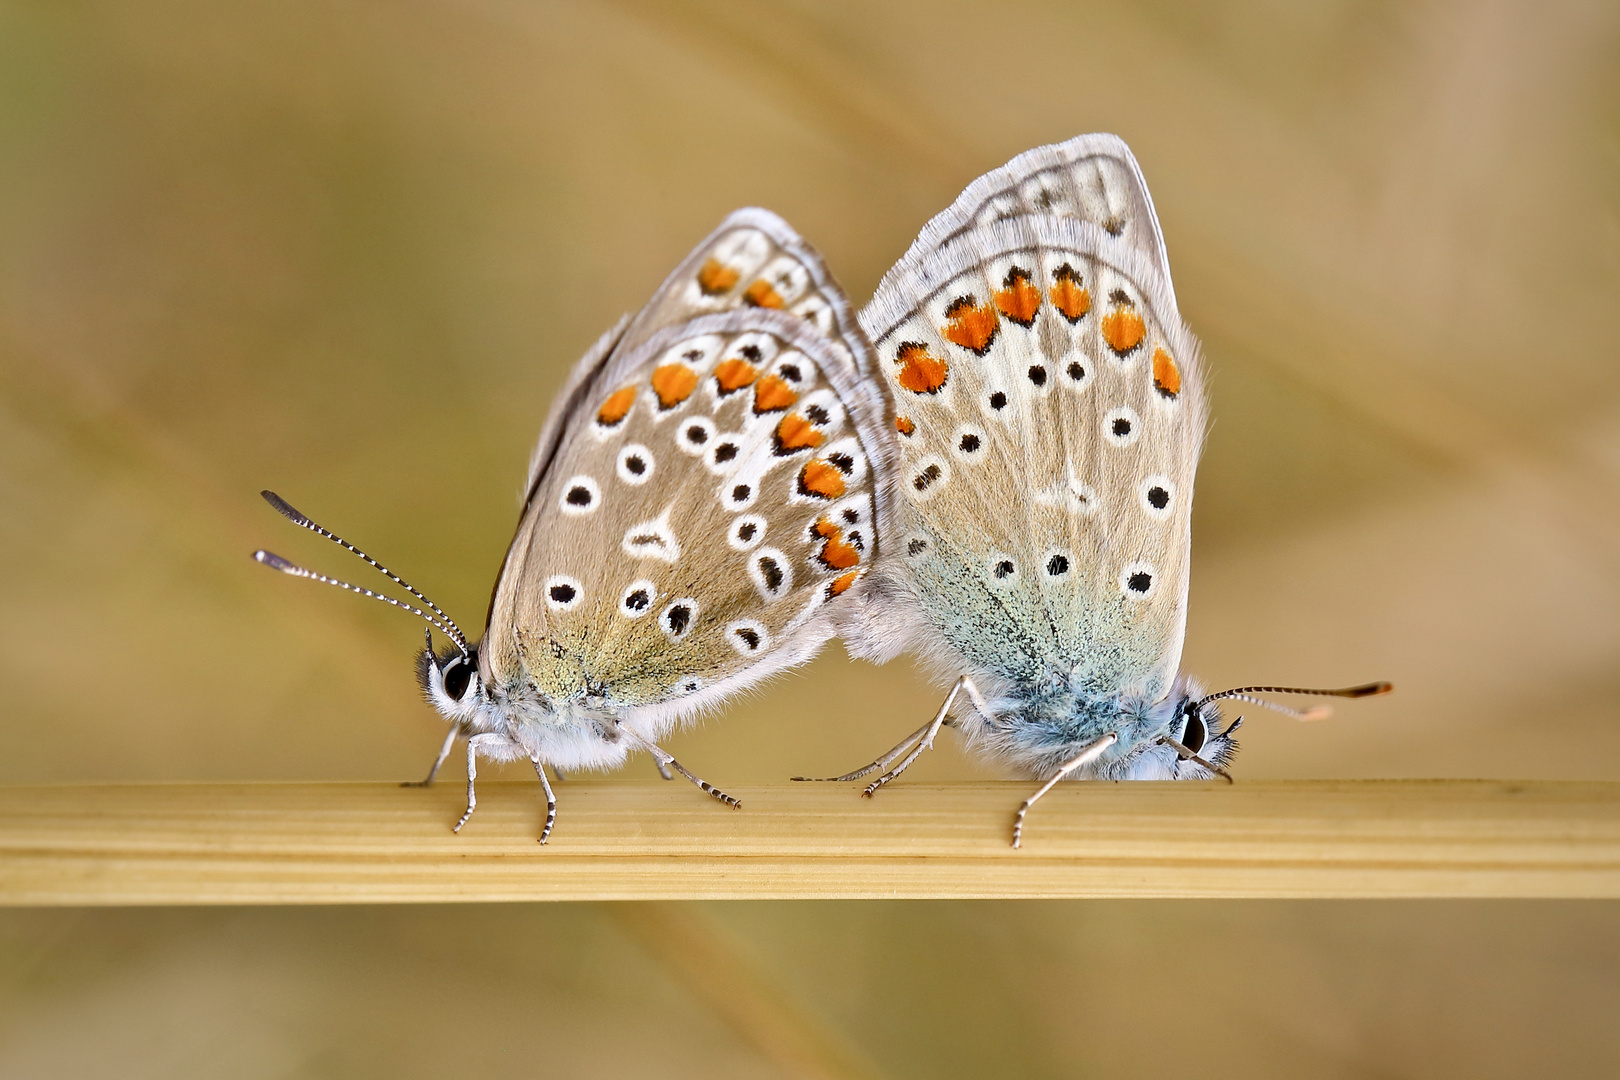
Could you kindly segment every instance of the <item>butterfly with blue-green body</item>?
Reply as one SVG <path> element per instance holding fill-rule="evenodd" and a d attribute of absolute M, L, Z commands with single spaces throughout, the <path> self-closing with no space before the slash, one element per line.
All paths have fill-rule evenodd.
<path fill-rule="evenodd" d="M 1016 847 L 1028 806 L 1061 777 L 1152 779 L 1213 777 L 1233 753 L 1232 726 L 1220 729 L 1218 699 L 1261 689 L 1206 696 L 1179 669 L 1187 612 L 1193 482 L 1209 415 L 1198 343 L 1179 316 L 1159 223 L 1135 158 L 1113 135 L 1090 135 L 1028 152 L 978 180 L 932 222 L 882 281 L 860 319 L 876 351 L 898 445 L 894 513 L 886 519 L 885 556 L 844 617 L 842 631 L 850 651 L 879 661 L 915 651 L 955 684 L 933 720 L 850 780 L 886 768 L 867 794 L 899 775 L 950 721 L 969 743 L 1048 783 L 1020 808 L 1013 828 Z"/>
<path fill-rule="evenodd" d="M 461 739 L 467 743 L 468 804 L 457 830 L 474 809 L 477 760 L 530 760 L 547 794 L 543 842 L 552 829 L 556 806 L 543 765 L 559 770 L 614 768 L 639 749 L 732 806 L 737 802 L 692 775 L 657 744 L 679 724 L 776 672 L 809 660 L 833 634 L 832 612 L 852 601 L 878 550 L 879 515 L 886 511 L 892 441 L 886 432 L 870 349 L 845 298 L 816 253 L 775 214 L 753 208 L 736 212 L 680 264 L 637 317 L 623 319 L 579 362 L 554 404 L 531 462 L 519 525 L 494 586 L 484 636 L 475 644 L 422 595 L 394 577 L 431 611 L 391 601 L 422 616 L 451 639 L 448 648 L 421 652 L 417 666 L 424 693 L 452 725 L 426 783 Z M 260 551 L 258 559 L 278 569 L 374 595 Z M 271 503 L 297 523 L 331 536 L 269 492 Z"/>

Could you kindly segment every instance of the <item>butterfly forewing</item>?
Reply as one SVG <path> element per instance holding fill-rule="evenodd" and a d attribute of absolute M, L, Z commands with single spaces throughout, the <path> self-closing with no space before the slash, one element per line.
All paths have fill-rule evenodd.
<path fill-rule="evenodd" d="M 525 678 L 552 700 L 590 699 L 618 709 L 710 700 L 810 655 L 826 639 L 826 611 L 863 575 L 877 551 L 874 456 L 884 457 L 881 401 L 860 375 L 870 350 L 820 260 L 774 215 L 747 210 L 733 216 L 683 263 L 587 378 L 552 455 L 536 468 L 526 511 L 495 596 L 484 652 L 497 683 Z"/>
<path fill-rule="evenodd" d="M 925 227 L 902 264 L 1003 219 L 1038 217 L 1090 222 L 1145 257 L 1174 297 L 1163 238 L 1150 195 L 1133 154 L 1122 140 L 1109 134 L 1088 134 L 1054 145 L 1032 149 L 978 179 Z"/>
<path fill-rule="evenodd" d="M 937 624 L 969 661 L 1025 683 L 1059 675 L 1096 692 L 1128 689 L 1155 698 L 1167 690 L 1178 663 L 1184 625 L 1192 479 L 1206 418 L 1194 345 L 1150 259 L 1119 238 L 1078 220 L 1036 216 L 997 220 L 895 268 L 864 315 L 894 405 L 899 454 L 895 548 Z"/>

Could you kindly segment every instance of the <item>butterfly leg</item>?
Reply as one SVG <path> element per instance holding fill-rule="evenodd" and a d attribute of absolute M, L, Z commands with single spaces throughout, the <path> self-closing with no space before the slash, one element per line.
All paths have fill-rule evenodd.
<path fill-rule="evenodd" d="M 542 763 L 538 757 L 530 757 L 543 788 L 546 799 L 547 808 L 545 824 L 538 839 L 538 843 L 545 844 L 553 828 L 556 817 L 556 802 L 553 791 L 544 770 Z"/>
<path fill-rule="evenodd" d="M 453 832 L 458 833 L 472 815 L 476 806 L 476 798 L 475 791 L 477 751 L 482 746 L 506 742 L 504 736 L 491 733 L 485 733 L 470 737 L 467 742 L 467 808 L 453 828 Z"/>
<path fill-rule="evenodd" d="M 429 787 L 433 783 L 437 773 L 447 759 L 453 748 L 456 737 L 460 732 L 457 726 L 452 725 L 451 729 L 443 743 L 440 750 L 425 779 L 421 781 L 414 781 L 402 782 L 401 787 Z"/>
<path fill-rule="evenodd" d="M 1022 803 L 1015 816 L 1012 838 L 1012 847 L 1019 848 L 1025 816 L 1034 803 L 1047 793 L 1062 779 L 1085 764 L 1093 760 L 1117 741 L 1118 737 L 1115 733 L 1108 733 L 1085 747 L 1072 758 L 1062 764 L 1054 775 L 1037 791 Z"/>
<path fill-rule="evenodd" d="M 794 781 L 809 782 L 845 782 L 854 780 L 886 767 L 926 734 L 934 723 L 930 721 L 904 738 L 900 743 L 871 763 L 854 771 L 834 777 L 807 777 L 797 776 L 790 778 Z"/>
<path fill-rule="evenodd" d="M 678 773 L 706 793 L 723 803 L 735 808 L 740 808 L 740 801 L 717 789 L 688 770 L 664 750 L 649 742 L 643 742 L 644 747 L 652 754 L 662 769 L 667 767 Z"/>
<path fill-rule="evenodd" d="M 924 728 L 921 736 L 905 757 L 867 786 L 862 793 L 864 797 L 870 797 L 880 788 L 896 778 L 926 750 L 931 748 L 940 728 L 946 721 L 949 711 L 959 692 L 965 690 L 981 713 L 986 716 L 990 715 L 988 707 L 976 686 L 968 676 L 962 675 L 945 699 L 933 720 Z"/>

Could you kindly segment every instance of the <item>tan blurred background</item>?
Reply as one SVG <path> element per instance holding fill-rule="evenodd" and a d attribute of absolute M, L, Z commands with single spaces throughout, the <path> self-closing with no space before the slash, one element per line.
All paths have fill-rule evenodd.
<path fill-rule="evenodd" d="M 735 205 L 769 205 L 811 238 L 859 302 L 925 221 L 974 177 L 1027 147 L 1098 129 L 1120 133 L 1136 151 L 1160 210 L 1184 315 L 1206 343 L 1216 421 L 1200 474 L 1187 667 L 1213 682 L 1395 680 L 1397 696 L 1345 707 L 1330 725 L 1251 716 L 1239 777 L 1620 777 L 1620 4 L 1592 2 L 997 4 L 505 2 L 0 3 L 0 678 L 0 781 L 411 777 L 423 771 L 443 731 L 411 679 L 412 619 L 264 571 L 246 557 L 258 545 L 352 576 L 359 564 L 277 518 L 255 495 L 266 485 L 397 568 L 465 623 L 477 623 L 514 521 L 528 450 L 553 391 L 578 355 Z M 1162 903 L 820 904 L 0 913 L 0 1076 L 798 1076 L 781 1038 L 819 1040 L 839 1076 L 1606 1076 L 1620 1071 L 1620 910 L 1609 904 Z M 933 708 L 935 692 L 906 667 L 853 665 L 837 650 L 671 746 L 720 785 L 864 762 Z M 911 775 L 936 779 L 989 775 L 947 742 Z M 776 1002 L 777 1027 L 735 1013 L 737 996 Z"/>

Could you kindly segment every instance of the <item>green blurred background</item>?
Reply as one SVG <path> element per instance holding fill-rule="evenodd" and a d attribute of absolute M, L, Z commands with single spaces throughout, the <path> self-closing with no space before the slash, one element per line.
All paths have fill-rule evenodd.
<path fill-rule="evenodd" d="M 1395 681 L 1400 691 L 1313 726 L 1251 716 L 1239 777 L 1620 777 L 1620 7 L 1612 2 L 990 4 L 464 0 L 92 3 L 0 1 L 0 676 L 0 782 L 417 777 L 444 731 L 411 679 L 412 619 L 264 571 L 246 557 L 258 545 L 351 576 L 359 564 L 277 518 L 255 495 L 265 485 L 382 558 L 466 623 L 478 623 L 514 520 L 528 452 L 552 393 L 579 354 L 734 206 L 769 205 L 816 243 L 858 303 L 928 218 L 976 176 L 1028 147 L 1099 129 L 1123 135 L 1138 155 L 1161 214 L 1184 316 L 1207 345 L 1215 423 L 1199 478 L 1187 667 L 1212 683 Z M 1613 904 L 1116 902 L 706 905 L 0 913 L 0 1076 L 1156 1076 L 1610 1076 L 1620 1070 L 1620 910 Z M 886 747 L 933 709 L 937 692 L 905 665 L 854 665 L 837 650 L 671 743 L 675 754 L 721 786 L 847 767 Z M 771 999 L 833 1065 L 796 1066 L 777 1029 L 735 1013 L 737 996 Z M 990 776 L 947 740 L 909 774 L 921 780 Z"/>

